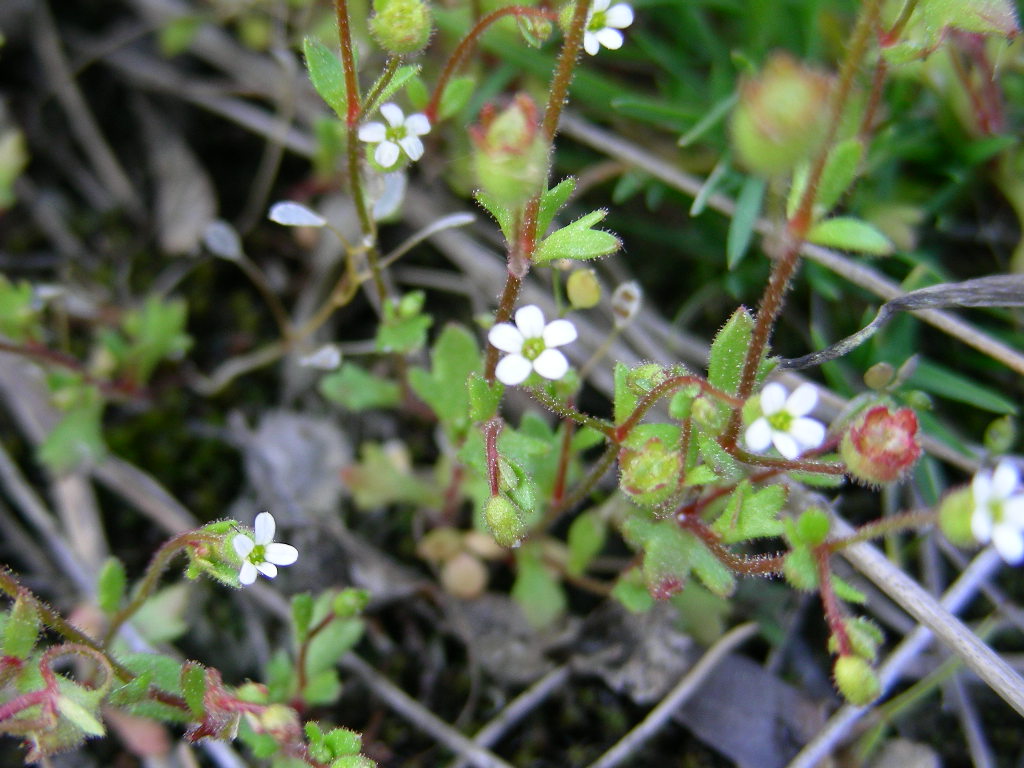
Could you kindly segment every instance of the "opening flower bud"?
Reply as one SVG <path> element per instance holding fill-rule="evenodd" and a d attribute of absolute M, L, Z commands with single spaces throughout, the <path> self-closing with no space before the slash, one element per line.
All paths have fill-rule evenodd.
<path fill-rule="evenodd" d="M 904 476 L 919 458 L 921 451 L 918 441 L 918 422 L 914 410 L 903 408 L 893 411 L 888 406 L 880 405 L 869 409 L 854 421 L 844 436 L 841 445 L 840 452 L 853 478 L 866 485 L 873 486 L 895 482 Z"/>
<path fill-rule="evenodd" d="M 479 125 L 471 127 L 470 136 L 475 146 L 474 165 L 478 182 L 485 193 L 504 206 L 516 206 L 541 191 L 546 180 L 548 146 L 539 129 L 536 104 L 526 94 L 518 94 L 512 104 L 499 113 L 492 105 L 486 106 L 481 113 Z"/>
<path fill-rule="evenodd" d="M 414 53 L 426 47 L 432 31 L 432 19 L 429 5 L 423 0 L 374 0 L 374 14 L 368 23 L 371 33 L 380 46 L 389 53 L 398 55 Z"/>
<path fill-rule="evenodd" d="M 743 164 L 753 172 L 766 176 L 782 175 L 794 169 L 799 163 L 812 157 L 821 145 L 826 133 L 829 111 L 827 107 L 831 96 L 832 80 L 828 75 L 808 69 L 786 54 L 776 54 L 769 60 L 760 74 L 741 83 L 738 104 L 732 115 L 731 128 L 733 146 Z"/>

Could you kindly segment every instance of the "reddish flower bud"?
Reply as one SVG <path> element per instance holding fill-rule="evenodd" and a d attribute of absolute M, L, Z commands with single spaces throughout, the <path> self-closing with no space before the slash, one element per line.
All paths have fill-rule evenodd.
<path fill-rule="evenodd" d="M 540 131 L 536 105 L 530 97 L 524 94 L 518 94 L 512 104 L 499 113 L 492 105 L 485 106 L 480 115 L 480 125 L 470 127 L 470 137 L 475 145 L 474 161 L 477 178 L 484 192 L 490 195 L 502 206 L 515 206 L 543 190 L 546 178 L 548 145 Z"/>
<path fill-rule="evenodd" d="M 879 405 L 869 409 L 854 420 L 842 440 L 840 453 L 854 479 L 871 486 L 896 482 L 918 461 L 921 451 L 918 441 L 918 422 L 914 410 L 903 408 L 893 411 L 888 406 Z"/>

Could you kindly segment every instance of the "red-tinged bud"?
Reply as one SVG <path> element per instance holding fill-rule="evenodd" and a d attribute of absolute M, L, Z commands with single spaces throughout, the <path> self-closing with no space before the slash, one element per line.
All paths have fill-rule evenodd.
<path fill-rule="evenodd" d="M 739 91 L 739 101 L 732 115 L 731 128 L 733 144 L 742 163 L 756 173 L 766 176 L 777 176 L 792 171 L 800 162 L 810 159 L 820 147 L 826 133 L 833 80 L 827 75 L 804 67 L 788 55 L 776 54 L 768 61 L 760 74 L 741 83 Z"/>
<path fill-rule="evenodd" d="M 470 136 L 475 145 L 474 162 L 477 178 L 482 190 L 502 205 L 510 207 L 518 205 L 541 191 L 546 180 L 548 146 L 539 128 L 537 107 L 531 98 L 524 94 L 518 94 L 510 106 L 498 113 L 493 105 L 488 105 L 482 110 L 479 125 L 471 127 Z"/>
<path fill-rule="evenodd" d="M 623 448 L 619 455 L 620 473 L 620 486 L 632 499 L 638 505 L 654 509 L 669 499 L 677 492 L 682 470 L 682 455 L 658 438 L 651 438 L 638 450 Z"/>
<path fill-rule="evenodd" d="M 918 421 L 913 409 L 903 408 L 893 411 L 888 406 L 880 405 L 871 408 L 854 420 L 842 440 L 840 452 L 853 478 L 866 485 L 873 486 L 895 482 L 905 475 L 918 459 L 921 451 L 918 441 Z"/>

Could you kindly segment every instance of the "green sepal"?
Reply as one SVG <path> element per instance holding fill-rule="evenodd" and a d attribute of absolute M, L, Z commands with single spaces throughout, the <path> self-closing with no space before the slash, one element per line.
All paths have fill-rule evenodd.
<path fill-rule="evenodd" d="M 860 219 L 849 217 L 833 217 L 819 222 L 811 227 L 807 234 L 807 241 L 819 245 L 836 249 L 878 256 L 890 255 L 895 249 L 893 243 L 876 227 Z"/>
<path fill-rule="evenodd" d="M 119 609 L 124 598 L 127 580 L 125 568 L 122 562 L 116 557 L 111 556 L 105 560 L 97 578 L 97 602 L 101 610 L 108 614 L 113 614 Z"/>

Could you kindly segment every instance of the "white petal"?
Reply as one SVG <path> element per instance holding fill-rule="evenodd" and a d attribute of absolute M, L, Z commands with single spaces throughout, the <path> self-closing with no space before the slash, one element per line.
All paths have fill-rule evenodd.
<path fill-rule="evenodd" d="M 279 543 L 270 543 L 265 550 L 265 557 L 267 562 L 282 566 L 286 566 L 295 563 L 298 557 L 298 552 L 295 547 L 287 544 Z"/>
<path fill-rule="evenodd" d="M 604 11 L 608 9 L 612 0 L 594 0 L 591 7 L 591 12 L 594 13 Z"/>
<path fill-rule="evenodd" d="M 244 534 L 238 534 L 233 538 L 232 543 L 234 549 L 241 559 L 245 560 L 255 547 L 254 541 Z"/>
<path fill-rule="evenodd" d="M 773 431 L 772 436 L 772 442 L 781 455 L 787 459 L 792 460 L 796 459 L 800 453 L 800 449 L 796 442 L 789 434 L 779 431 Z"/>
<path fill-rule="evenodd" d="M 276 526 L 275 521 L 271 513 L 267 512 L 262 512 L 256 516 L 254 525 L 255 533 L 255 543 L 259 545 L 266 545 L 273 541 Z"/>
<path fill-rule="evenodd" d="M 605 22 L 608 27 L 620 29 L 628 27 L 633 23 L 634 17 L 633 10 L 628 4 L 620 3 L 610 8 L 606 13 Z"/>
<path fill-rule="evenodd" d="M 975 508 L 971 518 L 971 528 L 973 536 L 979 543 L 984 544 L 990 540 L 992 533 L 993 526 L 991 517 L 987 510 L 982 508 Z"/>
<path fill-rule="evenodd" d="M 504 357 L 497 365 L 495 371 L 496 378 L 504 384 L 513 386 L 521 383 L 529 376 L 533 369 L 533 364 L 523 356 L 516 354 L 511 354 Z"/>
<path fill-rule="evenodd" d="M 542 376 L 550 380 L 559 380 L 565 375 L 569 367 L 568 361 L 564 354 L 557 350 L 553 349 L 546 349 L 534 360 L 533 365 L 534 370 Z"/>
<path fill-rule="evenodd" d="M 823 443 L 826 432 L 824 425 L 816 420 L 809 418 L 797 418 L 792 423 L 788 431 L 790 435 L 797 441 L 804 450 L 811 448 L 817 448 Z"/>
<path fill-rule="evenodd" d="M 600 45 L 595 34 L 588 31 L 584 33 L 583 44 L 584 50 L 591 56 L 596 55 L 600 49 Z"/>
<path fill-rule="evenodd" d="M 313 368 L 321 370 L 334 370 L 339 367 L 342 358 L 341 353 L 337 346 L 333 344 L 326 344 L 309 354 L 299 358 L 298 363 L 300 366 Z"/>
<path fill-rule="evenodd" d="M 405 127 L 408 133 L 415 135 L 427 135 L 430 131 L 430 123 L 428 118 L 423 113 L 416 113 L 409 116 L 405 121 Z"/>
<path fill-rule="evenodd" d="M 488 340 L 491 345 L 504 352 L 518 354 L 521 350 L 523 345 L 524 339 L 522 334 L 517 327 L 509 323 L 499 323 L 491 328 L 488 334 Z"/>
<path fill-rule="evenodd" d="M 256 567 L 250 561 L 246 561 L 242 563 L 239 573 L 239 580 L 242 585 L 250 585 L 255 582 L 257 575 Z"/>
<path fill-rule="evenodd" d="M 786 403 L 787 391 L 783 385 L 777 382 L 773 382 L 766 385 L 762 390 L 760 400 L 761 410 L 765 415 L 770 416 L 782 410 Z"/>
<path fill-rule="evenodd" d="M 417 161 L 422 157 L 424 150 L 424 146 L 422 142 L 417 136 L 407 135 L 406 137 L 399 140 L 398 143 L 412 161 Z"/>
<path fill-rule="evenodd" d="M 787 398 L 785 408 L 787 412 L 794 416 L 804 416 L 812 411 L 817 404 L 818 400 L 818 395 L 817 388 L 813 385 L 809 383 L 803 383 Z"/>
<path fill-rule="evenodd" d="M 515 323 L 525 339 L 538 338 L 542 338 L 545 327 L 545 322 L 542 310 L 537 305 L 526 305 L 515 312 Z"/>
<path fill-rule="evenodd" d="M 1009 461 L 1004 460 L 999 462 L 992 476 L 992 491 L 996 498 L 1003 499 L 1008 498 L 1013 492 L 1019 484 L 1019 474 L 1016 466 Z"/>
<path fill-rule="evenodd" d="M 1004 561 L 1012 565 L 1018 565 L 1024 558 L 1024 537 L 1019 530 L 1011 526 L 999 525 L 994 530 L 992 536 L 993 545 Z"/>
<path fill-rule="evenodd" d="M 603 46 L 611 50 L 617 50 L 623 45 L 624 39 L 622 33 L 615 29 L 606 27 L 594 33 L 598 42 Z"/>
<path fill-rule="evenodd" d="M 561 346 L 575 341 L 577 337 L 577 331 L 573 323 L 564 319 L 557 319 L 546 325 L 542 335 L 545 345 L 548 348 Z"/>
<path fill-rule="evenodd" d="M 277 568 L 274 564 L 267 562 L 263 562 L 255 565 L 256 570 L 258 571 L 268 578 L 275 578 L 278 572 Z"/>
<path fill-rule="evenodd" d="M 268 218 L 276 223 L 288 226 L 323 227 L 327 222 L 323 217 L 305 206 L 297 203 L 285 201 L 276 203 L 269 209 Z"/>
<path fill-rule="evenodd" d="M 362 125 L 358 132 L 358 138 L 364 142 L 373 143 L 377 143 L 386 140 L 386 128 L 384 124 L 379 122 L 372 122 Z"/>
<path fill-rule="evenodd" d="M 1017 494 L 1003 502 L 1002 508 L 1004 521 L 1020 528 L 1024 528 L 1024 494 Z"/>
<path fill-rule="evenodd" d="M 762 417 L 754 421 L 747 429 L 745 435 L 745 442 L 749 450 L 758 453 L 766 451 L 771 443 L 772 432 L 771 427 L 767 419 Z"/>
<path fill-rule="evenodd" d="M 221 258 L 229 260 L 239 260 L 243 253 L 240 237 L 236 230 L 227 222 L 223 220 L 216 220 L 209 223 L 203 231 L 203 244 L 213 254 Z M 38 295 L 42 293 L 42 285 L 36 288 Z"/>
<path fill-rule="evenodd" d="M 404 113 L 398 106 L 393 103 L 386 103 L 379 108 L 382 115 L 392 127 L 402 126 L 404 122 Z"/>
<path fill-rule="evenodd" d="M 972 481 L 972 493 L 974 504 L 979 507 L 987 505 L 992 497 L 992 474 L 988 471 L 983 470 L 976 473 Z"/>
<path fill-rule="evenodd" d="M 382 168 L 390 168 L 395 165 L 399 158 L 400 154 L 400 149 L 398 144 L 390 141 L 384 141 L 378 145 L 374 153 L 374 159 Z"/>

